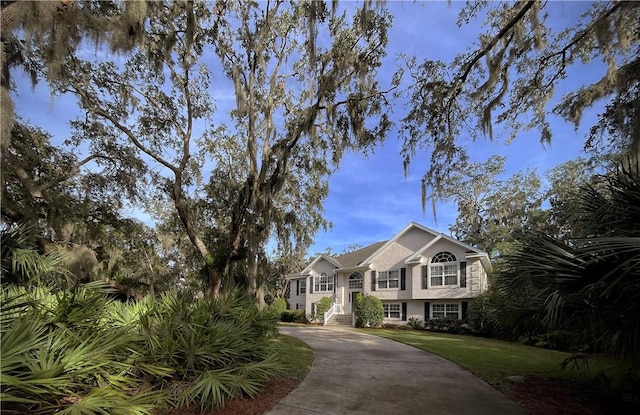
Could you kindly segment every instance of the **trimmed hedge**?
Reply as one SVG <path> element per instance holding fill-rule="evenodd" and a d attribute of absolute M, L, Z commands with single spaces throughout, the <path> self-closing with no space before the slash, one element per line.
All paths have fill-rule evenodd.
<path fill-rule="evenodd" d="M 356 306 L 355 310 L 356 320 L 356 327 L 378 327 L 382 326 L 384 315 L 384 311 L 382 301 L 378 298 L 370 295 L 364 296 L 359 293 L 356 298 Z"/>
<path fill-rule="evenodd" d="M 471 334 L 472 332 L 470 327 L 465 320 L 449 319 L 429 319 L 424 324 L 424 329 L 428 331 L 445 332 L 455 334 Z"/>
<path fill-rule="evenodd" d="M 324 314 L 326 312 L 330 309 L 333 304 L 333 302 L 331 298 L 327 297 L 323 297 L 317 302 L 316 307 L 316 312 L 314 318 L 317 322 L 323 322 Z"/>
<path fill-rule="evenodd" d="M 309 321 L 306 315 L 304 310 L 283 310 L 280 315 L 280 320 L 283 322 L 308 323 Z"/>

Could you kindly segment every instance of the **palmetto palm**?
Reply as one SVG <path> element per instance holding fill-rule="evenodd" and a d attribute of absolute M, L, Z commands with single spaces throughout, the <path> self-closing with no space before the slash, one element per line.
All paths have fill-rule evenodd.
<path fill-rule="evenodd" d="M 196 404 L 209 409 L 221 406 L 227 398 L 256 394 L 267 379 L 279 371 L 283 364 L 274 357 L 275 342 L 270 340 L 277 332 L 275 315 L 267 310 L 260 310 L 247 296 L 231 293 L 213 301 L 194 299 L 191 295 L 168 291 L 158 299 L 150 297 L 134 303 L 120 303 L 106 296 L 107 287 L 101 282 L 70 285 L 60 283 L 59 275 L 65 275 L 63 261 L 57 262 L 28 247 L 19 229 L 3 231 L 2 273 L 5 277 L 0 295 L 0 320 L 2 360 L 0 368 L 0 395 L 3 413 L 121 414 L 149 414 L 159 406 Z"/>
<path fill-rule="evenodd" d="M 505 268 L 498 278 L 498 286 L 511 305 L 516 306 L 520 300 L 525 303 L 524 314 L 540 323 L 542 330 L 569 330 L 577 341 L 589 343 L 602 350 L 635 360 L 640 359 L 640 304 L 637 299 L 640 295 L 640 180 L 638 165 L 628 165 L 602 178 L 597 185 L 582 188 L 578 205 L 570 220 L 579 238 L 562 241 L 540 234 L 531 234 L 524 236 L 516 253 L 505 258 Z M 499 311 L 505 328 L 520 329 L 508 316 L 515 316 L 516 309 Z"/>

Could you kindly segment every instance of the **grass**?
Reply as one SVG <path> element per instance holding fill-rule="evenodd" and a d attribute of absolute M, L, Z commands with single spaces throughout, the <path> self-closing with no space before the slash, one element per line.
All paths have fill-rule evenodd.
<path fill-rule="evenodd" d="M 380 330 L 362 329 L 366 333 L 373 334 L 407 344 L 438 355 L 453 362 L 491 384 L 497 386 L 505 383 L 507 377 L 516 375 L 525 376 L 535 375 L 591 381 L 599 372 L 604 371 L 610 376 L 622 372 L 626 367 L 618 362 L 603 356 L 595 356 L 588 361 L 588 367 L 581 366 L 574 368 L 570 366 L 566 370 L 561 370 L 561 364 L 571 353 L 538 348 L 510 342 L 472 336 L 456 335 L 413 330 Z"/>
<path fill-rule="evenodd" d="M 305 343 L 295 338 L 281 334 L 274 340 L 277 344 L 278 359 L 285 365 L 286 376 L 298 380 L 302 380 L 310 370 L 314 357 L 312 349 Z"/>

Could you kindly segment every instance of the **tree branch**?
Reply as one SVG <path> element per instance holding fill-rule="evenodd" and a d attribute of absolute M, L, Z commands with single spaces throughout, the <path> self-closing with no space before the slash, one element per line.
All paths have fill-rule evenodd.
<path fill-rule="evenodd" d="M 463 73 L 458 78 L 458 83 L 464 84 L 469 74 L 477 62 L 489 52 L 497 43 L 500 40 L 515 26 L 534 5 L 536 1 L 528 1 L 516 15 L 499 31 L 497 35 L 492 38 L 490 42 L 485 45 L 482 49 L 476 51 L 475 55 L 470 62 L 466 64 Z"/>
<path fill-rule="evenodd" d="M 82 97 L 85 102 L 87 107 L 87 111 L 91 112 L 108 120 L 119 130 L 126 135 L 137 148 L 145 153 L 170 170 L 176 175 L 180 174 L 180 169 L 168 161 L 160 155 L 149 148 L 142 143 L 129 128 L 119 122 L 112 114 L 100 107 L 98 105 L 92 97 L 84 90 L 74 85 L 74 92 Z"/>

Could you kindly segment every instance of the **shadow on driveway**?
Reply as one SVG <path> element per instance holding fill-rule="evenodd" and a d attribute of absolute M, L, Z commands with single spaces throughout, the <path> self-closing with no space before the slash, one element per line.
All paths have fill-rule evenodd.
<path fill-rule="evenodd" d="M 267 415 L 346 414 L 417 414 L 440 415 L 450 414 L 473 415 L 525 415 L 526 411 L 486 383 L 465 370 L 438 356 L 404 344 L 345 328 L 317 327 L 281 327 L 280 332 L 304 341 L 313 349 L 315 357 L 310 371 L 299 387 L 278 403 Z"/>

